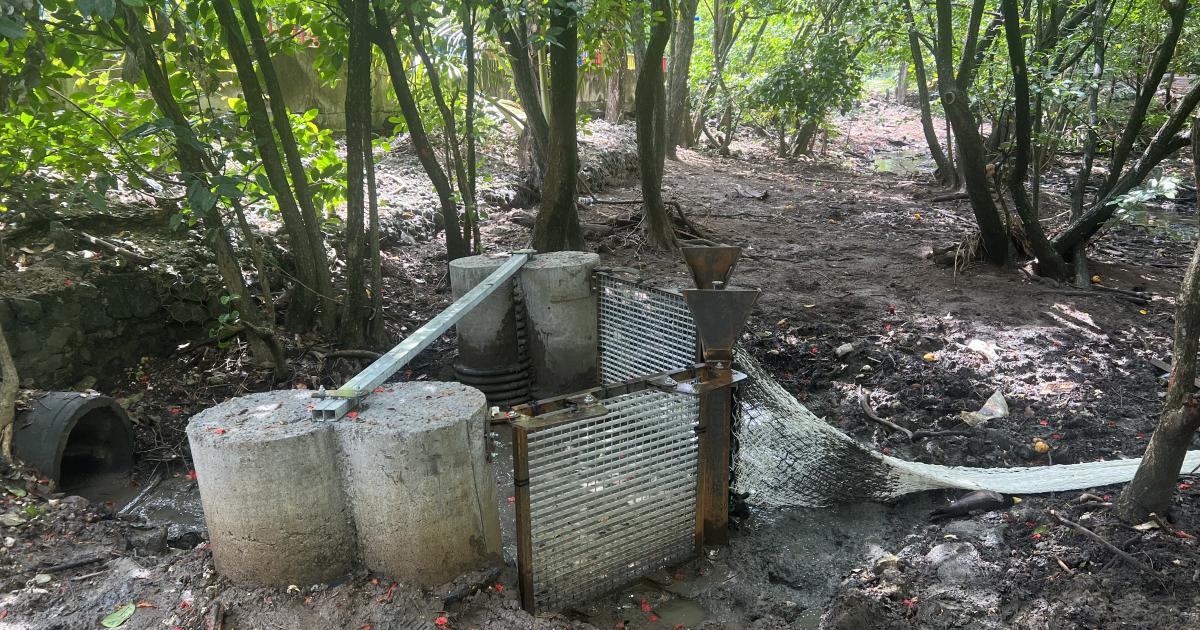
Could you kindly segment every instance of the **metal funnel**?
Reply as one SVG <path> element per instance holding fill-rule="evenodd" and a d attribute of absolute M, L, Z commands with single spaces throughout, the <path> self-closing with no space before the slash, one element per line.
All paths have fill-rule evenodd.
<path fill-rule="evenodd" d="M 734 344 L 752 309 L 761 292 L 757 289 L 685 289 L 683 293 L 693 317 L 702 348 L 704 358 L 706 362 L 732 362 Z"/>
<path fill-rule="evenodd" d="M 681 248 L 685 260 L 692 273 L 698 289 L 711 289 L 722 288 L 726 285 L 741 254 L 741 248 L 734 246 L 690 246 Z"/>

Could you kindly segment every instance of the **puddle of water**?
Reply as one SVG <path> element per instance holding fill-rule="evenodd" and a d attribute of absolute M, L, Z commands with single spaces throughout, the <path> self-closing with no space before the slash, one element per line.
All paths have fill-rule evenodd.
<path fill-rule="evenodd" d="M 1147 205 L 1136 208 L 1132 208 L 1119 213 L 1122 220 L 1128 223 L 1154 230 L 1159 230 L 1174 238 L 1188 239 L 1195 238 L 1200 232 L 1200 220 L 1196 213 L 1182 208 L 1178 208 L 1176 204 L 1172 203 L 1168 205 Z"/>
<path fill-rule="evenodd" d="M 168 473 L 161 483 L 135 507 L 130 512 L 132 516 L 144 518 L 150 526 L 166 527 L 168 541 L 179 541 L 180 546 L 191 546 L 198 543 L 204 537 L 206 530 L 197 484 L 183 475 L 175 476 Z"/>
<path fill-rule="evenodd" d="M 658 606 L 655 611 L 660 618 L 659 622 L 663 627 L 672 628 L 678 626 L 686 628 L 698 627 L 706 618 L 708 613 L 699 603 L 686 599 L 672 599 Z"/>
<path fill-rule="evenodd" d="M 904 176 L 933 172 L 933 163 L 929 157 L 918 153 L 895 153 L 875 157 L 872 166 L 873 170 L 878 173 L 889 173 Z"/>
<path fill-rule="evenodd" d="M 103 504 L 114 514 L 136 500 L 136 504 L 125 513 L 123 517 L 142 519 L 147 526 L 166 528 L 168 541 L 180 548 L 195 546 L 204 538 L 206 530 L 197 483 L 181 473 L 168 471 L 160 483 L 141 496 L 153 478 L 141 478 L 136 485 L 133 476 L 125 473 L 98 473 L 78 478 L 62 490 L 68 494 L 81 496 L 93 503 Z"/>
<path fill-rule="evenodd" d="M 138 495 L 145 485 L 135 485 L 133 477 L 127 473 L 96 473 L 74 479 L 69 482 L 65 481 L 61 489 L 65 494 L 81 496 L 94 503 L 102 503 L 111 504 L 110 509 L 118 510 Z"/>

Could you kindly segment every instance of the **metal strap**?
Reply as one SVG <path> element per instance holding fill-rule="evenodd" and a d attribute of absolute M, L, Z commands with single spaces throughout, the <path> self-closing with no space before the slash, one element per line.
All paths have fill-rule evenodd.
<path fill-rule="evenodd" d="M 347 382 L 339 389 L 326 393 L 326 398 L 315 405 L 312 411 L 312 419 L 318 421 L 334 421 L 344 416 L 375 388 L 381 385 L 463 317 L 514 276 L 531 257 L 531 251 L 514 252 L 506 262 L 494 271 L 482 282 L 474 287 L 431 320 Z"/>

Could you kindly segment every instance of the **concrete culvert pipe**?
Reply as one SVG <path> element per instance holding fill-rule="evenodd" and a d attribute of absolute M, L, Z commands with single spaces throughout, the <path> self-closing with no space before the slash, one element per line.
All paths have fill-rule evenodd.
<path fill-rule="evenodd" d="M 385 386 L 385 391 L 373 394 L 354 420 L 338 422 L 346 491 L 356 527 L 359 554 L 365 569 L 403 582 L 431 588 L 500 558 L 500 531 L 494 479 L 486 459 L 487 403 L 482 392 L 453 382 L 409 382 Z"/>
<path fill-rule="evenodd" d="M 545 398 L 593 387 L 599 384 L 598 326 L 598 298 L 592 287 L 592 274 L 599 261 L 598 254 L 576 251 L 561 251 L 537 255 L 522 268 L 520 279 L 528 320 L 529 350 L 534 375 L 533 394 L 535 398 Z"/>
<path fill-rule="evenodd" d="M 408 583 L 435 586 L 500 558 L 499 520 L 492 474 L 486 459 L 487 403 L 482 392 L 456 383 L 415 382 L 385 385 L 366 398 L 359 410 L 333 423 L 310 420 L 311 391 L 277 391 L 238 397 L 195 415 L 187 430 L 217 571 L 237 583 L 247 585 L 298 585 L 328 582 L 358 567 Z"/>
<path fill-rule="evenodd" d="M 527 402 L 530 394 L 530 370 L 525 346 L 523 312 L 523 306 L 516 292 L 516 281 L 510 280 L 463 317 L 456 326 L 459 358 L 454 367 L 457 380 L 480 390 L 486 395 L 490 404 L 507 406 Z M 450 279 L 454 297 L 459 298 L 482 282 L 506 261 L 508 257 L 481 255 L 456 259 L 450 262 Z"/>
<path fill-rule="evenodd" d="M 311 391 L 287 390 L 252 394 L 232 399 L 193 416 L 187 430 L 204 513 L 217 571 L 241 585 L 269 585 L 312 584 L 326 582 L 350 572 L 355 554 L 353 531 L 337 465 L 337 439 L 333 423 L 315 423 L 310 420 Z"/>
<path fill-rule="evenodd" d="M 130 420 L 124 409 L 111 398 L 103 395 L 72 392 L 50 392 L 37 399 L 29 409 L 20 413 L 16 420 L 12 446 L 14 456 L 52 481 L 58 490 L 66 492 L 84 485 L 94 476 L 129 474 L 133 464 L 134 443 Z"/>

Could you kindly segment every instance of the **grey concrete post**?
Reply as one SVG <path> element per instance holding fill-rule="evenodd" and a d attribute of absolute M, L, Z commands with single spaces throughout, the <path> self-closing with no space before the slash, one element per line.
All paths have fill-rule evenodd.
<path fill-rule="evenodd" d="M 564 394 L 598 385 L 598 297 L 592 289 L 592 274 L 599 261 L 597 253 L 567 251 L 539 254 L 523 267 L 520 278 L 526 306 L 529 338 L 529 351 L 534 374 L 534 396 L 540 398 Z"/>
<path fill-rule="evenodd" d="M 354 538 L 337 465 L 337 437 L 332 425 L 311 422 L 308 408 L 312 392 L 297 390 L 259 393 L 232 399 L 195 415 L 187 429 L 216 569 L 236 583 L 247 585 L 278 585 L 322 583 L 351 571 L 354 554 Z"/>
<path fill-rule="evenodd" d="M 236 583 L 247 585 L 303 585 L 330 581 L 360 567 L 409 583 L 431 588 L 500 557 L 500 534 L 494 479 L 486 459 L 487 401 L 480 391 L 455 383 L 413 382 L 389 385 L 370 395 L 355 415 L 336 422 L 321 423 L 310 421 L 311 391 L 277 391 L 238 397 L 197 414 L 187 428 L 217 570 Z"/>
<path fill-rule="evenodd" d="M 512 280 L 507 287 L 499 289 L 462 318 L 456 326 L 460 361 L 467 368 L 492 368 L 518 364 L 518 346 L 516 320 L 513 298 Z M 456 259 L 450 262 L 449 269 L 452 292 L 456 300 L 485 279 L 506 261 L 505 257 L 478 255 Z"/>
<path fill-rule="evenodd" d="M 486 461 L 487 402 L 480 391 L 454 383 L 408 383 L 392 385 L 368 399 L 369 406 L 361 410 L 355 421 L 339 424 L 345 484 L 357 531 L 359 555 L 365 568 L 409 584 L 432 588 L 500 557 L 499 517 L 495 497 L 495 480 Z"/>

